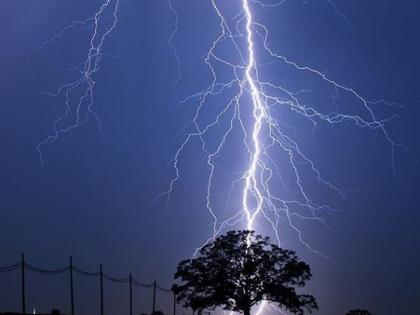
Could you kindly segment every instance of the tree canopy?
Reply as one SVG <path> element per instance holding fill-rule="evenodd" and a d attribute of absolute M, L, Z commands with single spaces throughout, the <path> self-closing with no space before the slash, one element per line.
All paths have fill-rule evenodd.
<path fill-rule="evenodd" d="M 179 263 L 175 276 L 180 281 L 172 287 L 179 303 L 198 311 L 220 307 L 226 310 L 239 311 L 245 315 L 249 315 L 252 307 L 264 300 L 277 304 L 281 308 L 295 314 L 303 314 L 318 309 L 316 301 L 312 295 L 298 294 L 296 288 L 303 287 L 312 276 L 309 265 L 299 260 L 293 251 L 283 249 L 276 245 L 271 243 L 268 237 L 257 235 L 252 231 L 232 231 L 217 238 L 211 243 L 201 248 L 196 258 L 185 260 Z"/>

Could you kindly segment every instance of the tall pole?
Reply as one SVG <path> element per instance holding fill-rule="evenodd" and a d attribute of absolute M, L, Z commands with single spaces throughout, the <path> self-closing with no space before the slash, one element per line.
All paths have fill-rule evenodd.
<path fill-rule="evenodd" d="M 176 295 L 174 291 L 173 294 L 173 315 L 176 315 Z"/>
<path fill-rule="evenodd" d="M 71 315 L 75 315 L 74 306 L 74 293 L 73 276 L 73 263 L 71 255 L 70 258 L 70 293 L 70 297 L 71 311 Z"/>
<path fill-rule="evenodd" d="M 103 274 L 102 265 L 100 265 L 100 314 L 103 315 L 104 315 L 104 310 L 103 289 Z"/>
<path fill-rule="evenodd" d="M 154 281 L 153 284 L 153 299 L 152 310 L 152 314 L 154 314 L 156 309 L 155 310 L 156 302 L 156 281 Z"/>
<path fill-rule="evenodd" d="M 132 310 L 133 312 L 132 297 L 132 275 L 130 272 L 129 277 L 129 295 L 130 311 L 130 315 L 134 314 L 133 313 Z"/>
<path fill-rule="evenodd" d="M 26 313 L 26 307 L 25 288 L 25 260 L 24 253 L 22 253 L 21 256 L 21 280 L 22 298 L 22 314 L 25 315 Z"/>

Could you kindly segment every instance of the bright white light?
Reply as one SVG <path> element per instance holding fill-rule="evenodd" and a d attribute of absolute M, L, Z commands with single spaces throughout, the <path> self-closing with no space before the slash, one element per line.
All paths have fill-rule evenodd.
<path fill-rule="evenodd" d="M 392 165 L 395 147 L 400 146 L 392 140 L 384 125 L 395 117 L 377 118 L 372 105 L 399 105 L 381 100 L 369 101 L 361 96 L 357 91 L 330 78 L 320 71 L 308 66 L 299 64 L 282 55 L 271 50 L 268 44 L 269 30 L 262 22 L 256 21 L 253 12 L 256 7 L 280 10 L 285 1 L 270 4 L 257 0 L 237 0 L 242 10 L 234 17 L 229 19 L 218 6 L 221 1 L 210 0 L 211 5 L 219 21 L 220 32 L 210 47 L 204 60 L 210 71 L 212 79 L 208 87 L 184 99 L 181 103 L 196 101 L 197 105 L 192 122 L 193 132 L 189 132 L 176 151 L 172 165 L 176 174 L 170 181 L 168 190 L 158 196 L 165 196 L 168 207 L 175 186 L 181 175 L 180 161 L 185 150 L 196 138 L 201 142 L 201 149 L 207 157 L 208 176 L 206 180 L 207 192 L 205 204 L 213 221 L 213 233 L 204 244 L 211 241 L 223 230 L 240 225 L 250 230 L 259 229 L 256 225 L 257 218 L 264 219 L 270 225 L 278 243 L 280 244 L 280 219 L 284 218 L 291 229 L 296 232 L 298 238 L 303 246 L 313 253 L 323 255 L 306 240 L 297 223 L 305 220 L 326 224 L 323 214 L 335 210 L 328 205 L 319 204 L 310 197 L 302 177 L 310 175 L 322 186 L 344 197 L 343 191 L 323 177 L 312 159 L 306 155 L 297 138 L 286 129 L 294 129 L 293 122 L 282 122 L 277 115 L 276 109 L 281 108 L 301 117 L 314 126 L 322 123 L 332 125 L 344 123 L 367 129 L 380 131 L 389 145 Z M 268 81 L 260 77 L 257 56 L 263 55 L 298 72 L 305 72 L 316 81 L 330 86 L 332 90 L 353 97 L 355 105 L 359 107 L 360 114 L 349 114 L 345 109 L 341 112 L 336 108 L 330 112 L 321 110 L 303 103 L 301 95 L 308 91 L 292 91 L 272 80 Z M 241 185 L 241 208 L 234 215 L 223 221 L 218 220 L 218 211 L 213 205 L 217 198 L 214 194 L 216 159 L 221 155 L 227 139 L 235 132 L 243 134 L 239 142 L 248 154 L 247 166 L 232 184 L 232 188 Z M 239 91 L 227 101 L 214 120 L 204 125 L 200 122 L 209 97 L 217 97 L 234 86 Z M 282 173 L 286 166 L 293 177 L 290 185 L 296 197 L 287 197 L 278 192 L 274 179 L 282 181 Z M 214 150 L 210 150 L 207 146 L 206 138 L 211 131 L 221 126 L 221 121 L 227 119 L 231 122 L 223 131 L 223 136 Z M 170 37 L 170 44 L 178 62 L 174 41 L 180 17 L 176 12 L 171 0 L 169 6 L 175 17 L 175 28 Z M 288 165 L 279 166 L 271 154 L 275 149 L 287 158 Z M 234 73 L 234 77 L 226 82 L 218 74 L 224 66 L 229 73 Z M 227 42 L 231 43 L 232 53 L 224 55 L 221 46 Z M 249 124 L 245 123 L 250 112 L 253 121 Z M 328 1 L 336 13 L 341 16 L 332 2 Z M 176 84 L 180 84 L 181 73 L 178 73 Z M 236 61 L 231 61 L 232 54 L 239 56 Z"/>

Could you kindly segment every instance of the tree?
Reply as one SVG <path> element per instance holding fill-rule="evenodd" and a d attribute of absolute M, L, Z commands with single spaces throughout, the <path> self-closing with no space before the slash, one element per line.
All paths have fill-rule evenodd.
<path fill-rule="evenodd" d="M 355 309 L 356 310 L 351 310 L 345 315 L 372 315 L 369 311 L 365 310 Z"/>
<path fill-rule="evenodd" d="M 303 314 L 305 310 L 311 312 L 318 308 L 315 298 L 310 295 L 296 293 L 296 287 L 303 287 L 312 276 L 309 265 L 299 260 L 293 251 L 283 249 L 269 242 L 269 238 L 246 231 L 232 231 L 217 238 L 211 243 L 201 248 L 196 258 L 185 260 L 179 263 L 174 279 L 179 279 L 179 284 L 174 284 L 173 289 L 178 301 L 186 307 L 190 307 L 199 311 L 221 307 L 226 310 L 239 311 L 246 315 L 250 315 L 251 308 L 255 305 L 264 300 L 276 303 L 282 308 L 296 314 Z"/>

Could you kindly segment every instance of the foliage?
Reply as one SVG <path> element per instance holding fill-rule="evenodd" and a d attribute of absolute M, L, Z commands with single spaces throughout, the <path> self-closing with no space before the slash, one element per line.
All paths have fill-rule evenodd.
<path fill-rule="evenodd" d="M 180 283 L 173 286 L 178 302 L 182 302 L 185 307 L 190 307 L 198 311 L 220 307 L 226 310 L 239 311 L 249 315 L 252 307 L 264 300 L 275 303 L 280 307 L 295 314 L 303 314 L 305 310 L 311 312 L 318 308 L 315 298 L 310 295 L 296 293 L 296 287 L 303 287 L 312 276 L 309 265 L 299 260 L 293 251 L 283 249 L 269 242 L 269 238 L 257 235 L 252 231 L 232 231 L 217 238 L 211 243 L 201 248 L 196 258 L 185 260 L 179 263 L 174 279 L 180 279 Z"/>

